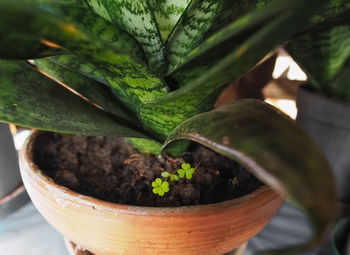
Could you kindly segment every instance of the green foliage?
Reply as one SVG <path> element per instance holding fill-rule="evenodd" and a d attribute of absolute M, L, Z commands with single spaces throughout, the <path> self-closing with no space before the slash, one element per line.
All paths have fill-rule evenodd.
<path fill-rule="evenodd" d="M 163 196 L 164 194 L 165 193 L 169 191 L 169 183 L 165 180 L 170 180 L 170 182 L 176 182 L 185 177 L 189 180 L 192 179 L 192 176 L 195 171 L 195 169 L 191 167 L 192 166 L 188 163 L 182 163 L 181 168 L 176 170 L 172 173 L 165 171 L 161 173 L 161 177 L 165 178 L 164 179 L 163 182 L 161 178 L 156 178 L 156 180 L 152 182 L 152 187 L 154 187 L 153 192 L 154 194 L 158 194 L 159 196 Z M 161 192 L 159 187 L 163 186 L 161 185 L 165 185 L 164 189 L 162 188 L 161 187 Z"/>
<path fill-rule="evenodd" d="M 186 177 L 186 179 L 192 179 L 192 176 L 195 170 L 193 169 L 195 168 L 191 168 L 190 164 L 186 163 L 184 163 L 180 166 L 183 168 L 177 170 L 177 171 L 179 178 L 183 178 Z"/>
<path fill-rule="evenodd" d="M 349 5 L 346 0 L 266 0 L 262 1 L 222 0 L 213 1 L 181 0 L 0 0 L 0 60 L 0 76 L 0 120 L 25 126 L 60 132 L 90 135 L 112 135 L 129 137 L 134 146 L 144 153 L 161 154 L 162 145 L 174 140 L 183 139 L 165 147 L 167 152 L 177 156 L 184 152 L 190 140 L 201 143 L 229 157 L 235 158 L 268 184 L 280 191 L 287 193 L 309 213 L 316 230 L 315 239 L 309 245 L 320 241 L 332 219 L 335 197 L 335 190 L 328 167 L 316 146 L 304 144 L 309 139 L 291 121 L 263 105 L 261 113 L 256 110 L 257 102 L 246 101 L 243 108 L 239 106 L 212 110 L 217 96 L 226 86 L 246 73 L 276 48 L 290 41 L 289 47 L 316 85 L 333 87 L 337 95 L 345 92 L 349 75 L 348 41 Z M 152 184 L 154 193 L 163 196 L 169 189 L 169 182 L 178 181 L 182 178 L 191 179 L 194 171 L 187 163 L 173 173 L 162 172 L 161 176 L 167 180 L 157 178 Z M 307 158 L 298 152 L 300 144 L 309 149 Z M 292 150 L 296 157 L 292 160 L 286 150 Z M 34 58 L 34 66 L 23 61 Z M 330 55 L 335 56 L 330 61 L 324 60 Z M 306 60 L 311 55 L 311 66 Z M 261 130 L 269 130 L 268 135 Z M 312 178 L 316 175 L 323 178 Z"/>
<path fill-rule="evenodd" d="M 153 192 L 154 194 L 158 194 L 160 196 L 164 196 L 165 193 L 169 191 L 169 183 L 166 181 L 164 181 L 159 178 L 156 179 L 156 180 L 152 182 Z"/>

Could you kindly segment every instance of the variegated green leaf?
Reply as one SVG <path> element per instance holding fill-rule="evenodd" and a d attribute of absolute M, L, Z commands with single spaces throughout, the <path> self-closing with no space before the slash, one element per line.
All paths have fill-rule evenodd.
<path fill-rule="evenodd" d="M 55 63 L 48 58 L 44 58 L 35 60 L 35 65 L 43 72 L 55 80 L 60 82 L 66 86 L 92 102 L 103 109 L 104 111 L 108 112 L 137 125 L 135 121 L 136 117 L 131 113 L 122 105 L 118 103 L 118 99 L 114 96 L 108 88 L 102 84 L 96 81 L 62 66 Z"/>
<path fill-rule="evenodd" d="M 224 57 L 225 54 L 235 47 L 239 47 L 246 38 L 253 35 L 255 31 L 262 28 L 271 20 L 277 17 L 282 12 L 286 11 L 288 4 L 274 4 L 262 11 L 258 11 L 252 12 L 224 27 L 205 40 L 190 52 L 179 62 L 177 68 L 180 70 L 174 75 L 179 77 L 175 79 L 179 82 L 179 86 L 183 86 L 183 81 L 178 79 L 183 79 L 183 73 L 186 77 L 188 69 L 193 69 L 192 66 L 196 68 L 201 65 L 208 66 L 207 62 L 213 57 L 220 58 Z M 190 67 L 180 68 L 184 65 L 197 58 L 200 58 L 195 62 L 199 64 L 193 65 L 193 63 L 187 65 Z M 213 58 L 214 62 L 215 58 Z"/>
<path fill-rule="evenodd" d="M 343 71 L 346 65 L 349 66 L 350 58 L 350 24 L 347 25 L 336 25 L 336 26 L 314 31 L 298 37 L 290 42 L 287 47 L 288 52 L 289 52 L 307 74 L 311 84 L 318 88 L 321 91 L 333 97 L 333 90 L 336 90 L 337 85 L 333 84 L 333 83 Z M 337 79 L 338 85 L 344 83 L 338 80 Z"/>
<path fill-rule="evenodd" d="M 327 93 L 331 96 L 337 98 L 345 100 L 350 101 L 350 88 L 349 84 L 350 70 L 350 60 L 348 60 L 344 65 L 342 69 L 337 75 L 335 79 L 328 85 Z"/>
<path fill-rule="evenodd" d="M 159 74 L 163 73 L 166 61 L 165 60 L 164 48 L 154 15 L 150 6 L 147 0 L 135 0 L 131 1 L 125 0 L 87 0 L 92 9 L 102 17 L 117 24 L 136 38 L 143 48 L 151 68 L 155 73 Z"/>
<path fill-rule="evenodd" d="M 191 0 L 149 0 L 150 3 L 153 9 L 154 14 L 160 31 L 163 42 L 165 42 L 178 21 L 188 5 Z"/>
<path fill-rule="evenodd" d="M 350 1 L 346 0 L 329 0 L 322 8 L 318 13 L 313 16 L 311 20 L 311 24 L 316 24 L 322 22 L 334 21 L 335 20 L 344 18 L 348 18 L 350 14 Z"/>
<path fill-rule="evenodd" d="M 132 124 L 107 114 L 42 74 L 28 64 L 24 62 L 5 60 L 0 60 L 0 120 L 4 122 L 8 122 L 27 127 L 59 132 L 88 135 L 108 135 L 146 138 L 146 136 L 134 129 Z"/>
<path fill-rule="evenodd" d="M 262 25 L 255 27 L 251 32 L 251 20 L 265 12 L 270 13 L 270 8 L 262 9 L 258 11 L 253 15 L 244 16 L 234 23 L 243 25 L 242 32 L 246 26 L 250 36 L 243 37 L 243 42 L 240 41 L 236 42 L 235 33 L 232 33 L 233 37 L 226 40 L 213 49 L 220 51 L 221 48 L 227 48 L 226 43 L 233 46 L 232 50 L 225 52 L 224 57 L 219 54 L 217 58 L 211 60 L 209 65 L 205 54 L 199 55 L 203 57 L 195 58 L 174 74 L 171 80 L 177 80 L 184 83 L 179 89 L 163 97 L 143 105 L 140 108 L 139 115 L 145 127 L 149 128 L 155 131 L 160 135 L 165 136 L 169 134 L 172 129 L 187 119 L 197 114 L 210 109 L 215 101 L 217 95 L 228 83 L 240 78 L 243 74 L 247 72 L 267 54 L 277 46 L 290 38 L 308 19 L 317 9 L 316 0 L 309 1 L 298 0 L 294 1 L 279 1 L 274 8 L 284 11 L 276 15 L 276 12 L 271 12 L 270 18 Z M 215 44 L 215 40 L 222 40 L 214 36 L 214 40 L 210 38 L 207 39 L 209 44 L 211 43 Z M 239 26 L 231 26 L 235 29 Z"/>
<path fill-rule="evenodd" d="M 50 0 L 40 0 L 40 7 L 45 10 L 57 15 L 64 17 L 69 21 L 74 23 L 79 29 L 82 29 L 90 32 L 119 49 L 123 49 L 124 52 L 131 56 L 143 61 L 145 60 L 144 52 L 138 42 L 129 34 L 123 30 L 118 26 L 108 21 L 91 11 L 89 7 L 81 7 L 78 5 L 66 4 L 58 3 L 54 1 Z M 30 0 L 33 1 L 39 1 L 37 0 Z"/>
<path fill-rule="evenodd" d="M 298 254 L 304 249 L 309 249 L 318 244 L 324 238 L 337 214 L 337 193 L 333 176 L 327 161 L 315 142 L 304 133 L 293 121 L 278 110 L 261 101 L 250 99 L 236 102 L 196 116 L 179 125 L 170 136 L 165 144 L 180 139 L 186 139 L 197 142 L 217 152 L 237 161 L 266 183 L 278 191 L 287 194 L 289 199 L 301 206 L 309 216 L 314 229 L 314 240 L 305 240 L 306 244 L 302 246 L 267 254 L 283 255 L 288 254 Z"/>
<path fill-rule="evenodd" d="M 108 74 L 106 80 L 112 80 L 111 88 L 120 96 L 120 100 L 127 103 L 130 109 L 136 111 L 137 105 L 145 101 L 151 100 L 167 93 L 167 88 L 162 81 L 153 75 L 144 65 L 128 55 L 123 48 L 117 48 L 110 44 L 97 38 L 92 34 L 80 29 L 72 23 L 62 20 L 58 17 L 49 13 L 39 9 L 32 5 L 26 5 L 18 0 L 2 0 L 0 3 L 0 31 L 8 29 L 14 34 L 31 36 L 40 42 L 64 48 L 83 59 L 90 61 L 104 72 Z M 13 49 L 5 49 L 1 48 L 0 51 L 15 50 L 17 44 L 16 40 L 13 40 Z M 0 44 L 10 38 L 6 36 L 0 38 Z"/>
<path fill-rule="evenodd" d="M 143 103 L 164 95 L 167 93 L 167 87 L 157 78 L 153 76 L 147 76 L 147 74 L 136 72 L 124 73 L 114 68 L 102 68 L 95 62 L 86 60 L 82 58 L 72 55 L 62 55 L 60 56 L 51 57 L 50 60 L 58 64 L 75 71 L 86 76 L 102 83 L 110 87 L 111 90 L 118 99 L 133 112 L 137 112 L 137 106 Z"/>
<path fill-rule="evenodd" d="M 225 0 L 212 1 L 208 0 L 192 0 L 169 37 L 166 46 L 167 52 L 169 56 L 169 70 L 175 70 L 179 62 L 182 62 L 182 59 L 198 45 L 206 32 L 207 32 L 212 24 L 220 13 L 224 4 Z"/>
<path fill-rule="evenodd" d="M 242 1 L 236 0 L 227 0 L 224 2 L 224 6 L 220 14 L 213 24 L 208 32 L 207 32 L 205 36 L 206 38 L 222 28 L 233 21 L 250 12 L 260 9 L 264 8 L 267 5 L 274 1 L 272 0 L 246 0 Z"/>

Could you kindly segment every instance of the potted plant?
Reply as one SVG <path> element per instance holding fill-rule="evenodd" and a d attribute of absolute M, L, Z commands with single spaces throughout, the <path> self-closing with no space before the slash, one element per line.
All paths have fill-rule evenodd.
<path fill-rule="evenodd" d="M 229 158 L 235 159 L 276 191 L 286 194 L 308 212 L 316 232 L 311 241 L 290 251 L 305 249 L 319 243 L 324 237 L 336 213 L 335 199 L 336 193 L 328 165 L 319 149 L 291 120 L 276 109 L 260 101 L 246 100 L 212 109 L 218 94 L 224 87 L 250 70 L 276 47 L 286 41 L 303 27 L 325 1 L 263 1 L 240 2 L 224 1 L 144 1 L 94 1 L 2 0 L 0 4 L 0 30 L 4 35 L 0 40 L 0 57 L 7 60 L 0 60 L 0 120 L 51 131 L 92 136 L 98 135 L 126 137 L 140 153 L 160 155 L 162 150 L 176 159 L 187 150 L 190 141 L 197 142 Z M 264 186 L 241 198 L 214 204 L 200 206 L 155 208 L 115 204 L 78 194 L 56 183 L 39 169 L 33 158 L 41 133 L 35 131 L 21 152 L 21 174 L 27 189 L 34 203 L 47 220 L 70 239 L 98 254 L 128 253 L 132 254 L 149 253 L 221 254 L 246 241 L 263 227 L 278 208 L 283 199 Z M 163 178 L 190 178 L 197 166 L 184 163 L 174 172 L 160 173 Z M 154 197 L 168 192 L 169 181 L 160 178 L 152 182 Z M 230 184 L 237 185 L 238 180 L 233 178 Z M 308 159 L 300 148 L 308 151 Z M 77 181 L 72 176 L 70 185 Z"/>

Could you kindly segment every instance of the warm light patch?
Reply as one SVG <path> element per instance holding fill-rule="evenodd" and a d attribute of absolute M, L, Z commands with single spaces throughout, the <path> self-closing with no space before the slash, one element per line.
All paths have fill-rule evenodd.
<path fill-rule="evenodd" d="M 274 106 L 283 112 L 288 115 L 292 118 L 295 119 L 297 115 L 297 109 L 296 104 L 294 100 L 280 99 L 278 99 L 268 98 L 264 101 Z"/>
<path fill-rule="evenodd" d="M 72 24 L 62 24 L 63 29 L 67 32 L 72 34 L 77 33 L 77 31 L 76 27 Z"/>
<path fill-rule="evenodd" d="M 56 44 L 51 42 L 44 39 L 42 39 L 41 42 L 45 45 L 50 47 L 55 48 L 61 49 L 62 47 Z"/>
<path fill-rule="evenodd" d="M 306 75 L 297 64 L 290 56 L 278 56 L 276 60 L 275 68 L 273 72 L 273 78 L 275 79 L 279 78 L 282 74 L 288 70 L 287 74 L 287 78 L 291 80 L 307 81 L 307 77 Z"/>

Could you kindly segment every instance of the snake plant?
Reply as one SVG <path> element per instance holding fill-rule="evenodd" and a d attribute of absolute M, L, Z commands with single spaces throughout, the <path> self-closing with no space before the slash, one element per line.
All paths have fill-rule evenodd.
<path fill-rule="evenodd" d="M 190 141 L 195 141 L 239 162 L 273 188 L 287 195 L 308 213 L 315 230 L 314 239 L 292 251 L 313 247 L 323 238 L 335 215 L 336 191 L 329 167 L 320 150 L 291 120 L 276 109 L 260 101 L 248 99 L 212 109 L 218 95 L 227 85 L 241 77 L 272 52 L 295 35 L 319 22 L 315 17 L 320 13 L 335 15 L 331 4 L 335 1 L 317 0 L 164 0 L 0 0 L 0 120 L 28 127 L 73 134 L 119 136 L 127 137 L 140 152 L 158 154 L 164 149 L 175 157 L 183 153 Z"/>

